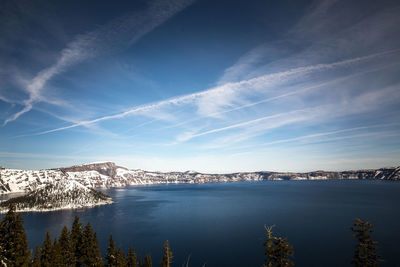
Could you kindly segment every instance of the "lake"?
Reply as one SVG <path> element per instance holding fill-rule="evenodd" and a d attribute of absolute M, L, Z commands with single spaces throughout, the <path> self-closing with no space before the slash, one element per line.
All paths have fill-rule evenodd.
<path fill-rule="evenodd" d="M 60 232 L 63 225 L 71 226 L 74 216 L 78 215 L 83 223 L 90 221 L 98 235 L 101 249 L 104 257 L 110 232 L 118 245 L 122 245 L 125 251 L 131 243 L 139 254 L 151 253 L 154 266 L 159 266 L 164 241 L 169 239 L 174 256 L 174 266 L 180 266 L 190 256 L 190 266 L 224 266 L 262 266 L 264 257 L 263 242 L 265 234 L 264 225 L 276 225 L 274 231 L 277 236 L 287 237 L 289 242 L 293 244 L 295 253 L 294 260 L 296 266 L 348 266 L 356 243 L 349 229 L 356 217 L 371 221 L 375 227 L 374 239 L 380 242 L 379 252 L 387 261 L 387 266 L 400 266 L 398 239 L 400 241 L 400 183 L 385 181 L 333 180 L 329 181 L 274 181 L 198 184 L 177 184 L 119 188 L 102 190 L 114 198 L 115 204 L 87 209 L 37 213 L 25 213 L 23 216 L 31 248 L 42 243 L 46 229 L 50 230 L 53 237 Z"/>

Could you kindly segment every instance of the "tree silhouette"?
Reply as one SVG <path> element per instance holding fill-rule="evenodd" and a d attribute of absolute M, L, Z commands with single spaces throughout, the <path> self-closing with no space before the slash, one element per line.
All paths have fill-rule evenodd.
<path fill-rule="evenodd" d="M 79 260 L 79 263 L 85 266 L 103 266 L 103 263 L 98 244 L 97 235 L 93 230 L 89 221 L 86 226 L 84 228 L 82 235 L 82 240 L 81 244 L 80 249 L 81 256 Z"/>
<path fill-rule="evenodd" d="M 129 246 L 129 248 L 127 256 L 127 266 L 130 267 L 138 267 L 137 262 L 137 257 L 135 252 L 132 246 Z"/>
<path fill-rule="evenodd" d="M 66 226 L 64 226 L 61 233 L 59 240 L 59 244 L 61 252 L 62 252 L 61 255 L 63 266 L 71 266 L 75 265 L 76 260 L 75 257 L 75 251 L 71 241 L 70 234 Z"/>
<path fill-rule="evenodd" d="M 150 253 L 149 255 L 148 253 L 145 257 L 144 263 L 144 267 L 152 267 L 152 261 Z"/>
<path fill-rule="evenodd" d="M 354 266 L 359 267 L 375 267 L 380 265 L 378 263 L 383 261 L 380 255 L 378 255 L 376 251 L 378 242 L 373 240 L 370 235 L 370 233 L 374 232 L 373 228 L 373 224 L 368 221 L 364 222 L 358 218 L 354 221 L 353 227 L 350 228 L 353 233 L 353 237 L 357 238 L 358 242 L 355 248 L 353 260 L 351 262 Z"/>
<path fill-rule="evenodd" d="M 116 266 L 117 257 L 117 253 L 114 240 L 113 241 L 112 235 L 110 235 L 109 244 L 107 251 L 106 259 L 106 266 Z"/>
<path fill-rule="evenodd" d="M 80 250 L 81 245 L 82 241 L 82 225 L 79 220 L 79 217 L 75 216 L 74 219 L 71 230 L 70 238 L 71 246 L 74 256 L 74 258 L 76 262 L 76 266 L 79 266 L 79 261 L 82 257 L 82 254 Z"/>
<path fill-rule="evenodd" d="M 10 206 L 9 210 L 3 219 L 0 223 L 0 261 L 9 266 L 27 266 L 30 262 L 30 253 L 28 249 L 28 244 L 25 230 L 23 226 L 23 220 L 21 215 L 15 212 L 15 206 Z"/>
<path fill-rule="evenodd" d="M 138 257 L 138 267 L 144 267 L 144 265 L 142 257 Z"/>
<path fill-rule="evenodd" d="M 39 267 L 41 266 L 40 257 L 40 250 L 38 245 L 36 245 L 35 250 L 35 251 L 32 262 L 31 267 Z"/>
<path fill-rule="evenodd" d="M 163 255 L 162 259 L 161 264 L 162 267 L 170 267 L 172 262 L 172 253 L 170 249 L 169 241 L 167 240 L 164 245 L 163 250 Z"/>
<path fill-rule="evenodd" d="M 119 267 L 126 267 L 127 265 L 127 260 L 126 262 L 125 254 L 123 252 L 122 247 L 119 247 L 116 253 L 116 266 Z"/>
<path fill-rule="evenodd" d="M 51 266 L 55 267 L 58 266 L 64 266 L 61 255 L 62 251 L 61 252 L 59 241 L 58 243 L 57 239 L 54 239 L 54 242 L 52 247 L 50 256 L 51 260 Z"/>
<path fill-rule="evenodd" d="M 293 261 L 289 257 L 293 256 L 294 252 L 293 251 L 293 246 L 285 239 L 287 238 L 276 237 L 272 235 L 272 230 L 274 225 L 269 227 L 265 226 L 264 227 L 267 233 L 266 239 L 264 243 L 265 259 L 264 267 L 275 267 L 294 266 Z"/>
<path fill-rule="evenodd" d="M 52 265 L 52 261 L 51 257 L 52 251 L 52 243 L 49 231 L 47 231 L 46 234 L 45 239 L 43 243 L 41 248 L 40 259 L 41 265 L 44 267 L 51 267 Z"/>

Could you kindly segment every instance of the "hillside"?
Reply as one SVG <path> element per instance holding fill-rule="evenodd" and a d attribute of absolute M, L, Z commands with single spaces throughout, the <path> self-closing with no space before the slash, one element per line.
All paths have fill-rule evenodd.
<path fill-rule="evenodd" d="M 112 203 L 112 199 L 108 196 L 91 188 L 88 188 L 77 182 L 72 180 L 67 180 L 63 179 L 52 183 L 46 183 L 29 192 L 25 195 L 9 199 L 0 203 L 0 213 L 7 212 L 10 205 L 14 205 L 17 211 L 48 211 L 64 209 L 70 209 L 90 207 Z"/>
<path fill-rule="evenodd" d="M 133 185 L 166 184 L 164 183 L 199 183 L 222 182 L 247 181 L 274 180 L 316 180 L 339 179 L 364 179 L 387 180 L 400 180 L 400 167 L 391 167 L 372 170 L 362 170 L 337 172 L 317 171 L 305 173 L 283 172 L 243 172 L 227 174 L 205 174 L 192 171 L 188 172 L 158 172 L 139 170 L 132 170 L 119 166 L 112 162 L 105 162 L 80 165 L 71 167 L 37 171 L 33 170 L 0 169 L 0 193 L 29 192 L 44 184 L 50 184 L 62 180 L 75 181 L 89 188 L 100 188 L 121 187 Z"/>

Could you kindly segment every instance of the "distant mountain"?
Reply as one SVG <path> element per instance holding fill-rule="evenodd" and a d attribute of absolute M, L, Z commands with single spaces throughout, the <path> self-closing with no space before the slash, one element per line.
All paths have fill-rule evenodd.
<path fill-rule="evenodd" d="M 200 183 L 223 182 L 246 181 L 275 180 L 316 180 L 339 179 L 364 179 L 387 180 L 400 180 L 400 167 L 391 167 L 372 170 L 366 170 L 335 172 L 317 171 L 304 173 L 284 172 L 242 172 L 227 174 L 204 174 L 193 171 L 181 172 L 156 172 L 140 170 L 132 170 L 119 166 L 112 162 L 101 162 L 48 170 L 41 170 L 37 171 L 29 170 L 0 169 L 0 193 L 29 192 L 44 184 L 51 184 L 61 180 L 75 181 L 84 186 L 91 188 L 98 188 L 121 187 L 132 185 L 165 184 L 168 183 Z"/>
<path fill-rule="evenodd" d="M 72 180 L 61 179 L 54 182 L 42 184 L 31 190 L 25 195 L 13 198 L 0 202 L 0 213 L 7 212 L 10 205 L 14 205 L 17 211 L 44 211 L 90 207 L 112 203 L 112 199 L 108 196 L 91 188 L 85 186 L 76 181 Z"/>

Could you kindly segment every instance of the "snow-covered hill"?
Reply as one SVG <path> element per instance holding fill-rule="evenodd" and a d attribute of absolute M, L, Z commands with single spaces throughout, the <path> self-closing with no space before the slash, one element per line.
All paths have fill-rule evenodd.
<path fill-rule="evenodd" d="M 318 171 L 306 173 L 255 172 L 246 172 L 226 174 L 205 174 L 192 171 L 186 172 L 155 172 L 139 170 L 132 170 L 119 166 L 112 162 L 104 162 L 102 163 L 95 163 L 56 169 L 35 171 L 6 169 L 0 169 L 0 193 L 29 192 L 44 184 L 51 183 L 62 180 L 76 181 L 89 188 L 97 188 L 122 187 L 132 185 L 164 184 L 167 183 L 198 183 L 221 182 L 246 181 L 273 180 L 315 180 L 338 179 L 368 179 L 391 180 L 400 180 L 400 167 L 383 168 L 374 170 L 366 170 L 335 172 Z"/>
<path fill-rule="evenodd" d="M 30 211 L 48 211 L 64 209 L 72 209 L 77 208 L 90 207 L 112 203 L 112 199 L 108 196 L 91 188 L 85 186 L 76 181 L 72 180 L 61 179 L 54 182 L 49 182 L 36 187 L 25 195 L 9 199 L 0 203 L 0 213 L 7 212 L 10 205 L 14 205 L 19 212 Z"/>

